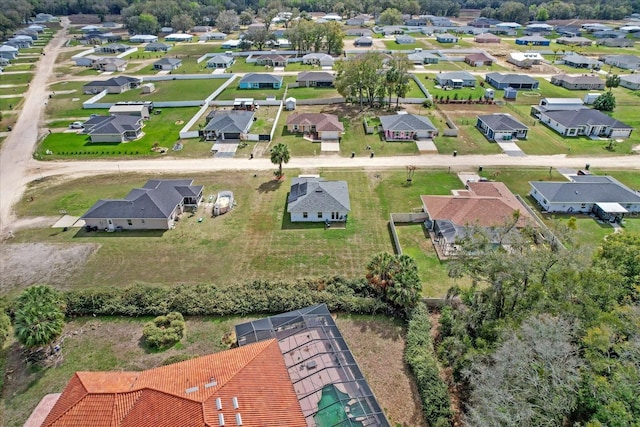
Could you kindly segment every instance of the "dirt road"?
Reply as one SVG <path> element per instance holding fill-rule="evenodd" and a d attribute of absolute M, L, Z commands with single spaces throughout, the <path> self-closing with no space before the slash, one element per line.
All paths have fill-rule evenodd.
<path fill-rule="evenodd" d="M 15 125 L 4 142 L 0 154 L 0 232 L 2 232 L 8 223 L 14 219 L 11 208 L 23 192 L 25 184 L 33 178 L 25 179 L 35 145 L 38 140 L 41 119 L 44 105 L 48 98 L 47 81 L 52 74 L 58 52 L 66 40 L 66 31 L 70 21 L 65 17 L 61 19 L 62 28 L 51 40 L 44 49 L 44 54 L 39 61 L 33 78 L 25 95 L 25 101 L 20 115 Z"/>

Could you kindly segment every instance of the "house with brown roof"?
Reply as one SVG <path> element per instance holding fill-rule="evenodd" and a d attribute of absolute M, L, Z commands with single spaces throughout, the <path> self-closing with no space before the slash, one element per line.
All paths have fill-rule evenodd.
<path fill-rule="evenodd" d="M 268 339 L 263 341 L 189 360 L 140 372 L 76 372 L 59 397 L 50 401 L 49 407 L 38 407 L 34 413 L 45 412 L 44 420 L 30 418 L 25 426 L 62 427 L 93 426 L 133 427 L 240 426 L 306 426 L 307 424 L 276 339 Z"/>
<path fill-rule="evenodd" d="M 478 43 L 500 43 L 501 39 L 497 36 L 493 34 L 489 33 L 483 33 L 474 37 L 474 41 Z"/>
<path fill-rule="evenodd" d="M 464 62 L 474 67 L 483 66 L 490 66 L 493 64 L 493 60 L 494 59 L 483 53 L 475 53 L 473 54 L 469 54 L 464 57 Z"/>
<path fill-rule="evenodd" d="M 514 228 L 519 229 L 536 224 L 527 210 L 509 189 L 501 182 L 468 182 L 465 190 L 452 190 L 452 196 L 421 195 L 423 209 L 428 218 L 425 224 L 430 233 L 434 245 L 439 255 L 446 257 L 455 256 L 459 249 L 458 242 L 469 234 L 473 227 L 481 227 L 487 230 L 490 236 L 499 234 L 503 230 L 517 218 Z"/>
<path fill-rule="evenodd" d="M 256 65 L 265 65 L 275 67 L 285 67 L 288 62 L 288 57 L 278 54 L 267 54 L 256 57 Z"/>
<path fill-rule="evenodd" d="M 555 85 L 564 87 L 565 89 L 574 90 L 603 90 L 605 87 L 605 82 L 596 75 L 575 75 L 559 74 L 551 77 L 551 83 Z"/>
<path fill-rule="evenodd" d="M 314 141 L 318 141 L 339 140 L 342 133 L 344 133 L 344 127 L 336 115 L 321 113 L 294 113 L 289 116 L 286 121 L 287 131 L 293 133 L 302 133 L 304 137 Z"/>

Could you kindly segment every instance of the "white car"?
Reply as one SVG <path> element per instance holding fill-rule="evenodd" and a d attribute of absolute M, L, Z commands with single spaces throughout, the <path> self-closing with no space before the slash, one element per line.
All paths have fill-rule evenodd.
<path fill-rule="evenodd" d="M 84 129 L 83 122 L 76 121 L 76 122 L 71 123 L 69 126 L 70 129 Z"/>

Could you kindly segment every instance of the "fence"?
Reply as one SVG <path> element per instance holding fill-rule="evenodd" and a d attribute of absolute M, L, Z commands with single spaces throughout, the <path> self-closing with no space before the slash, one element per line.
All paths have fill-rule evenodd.
<path fill-rule="evenodd" d="M 297 105 L 326 105 L 341 104 L 346 102 L 344 98 L 340 97 L 334 97 L 336 98 L 313 99 L 300 99 L 296 101 Z"/>
<path fill-rule="evenodd" d="M 395 226 L 395 223 L 421 223 L 425 221 L 428 217 L 427 213 L 421 212 L 419 213 L 391 213 L 390 218 L 389 225 L 392 236 L 394 243 L 395 250 L 398 255 L 402 255 L 402 250 L 397 233 Z"/>
<path fill-rule="evenodd" d="M 443 131 L 443 136 L 448 137 L 457 137 L 459 133 L 459 129 L 458 128 L 455 124 L 448 116 L 437 104 L 434 104 L 434 106 L 440 113 L 444 118 L 446 123 L 447 127 L 448 128 Z"/>
<path fill-rule="evenodd" d="M 376 126 L 370 126 L 368 123 L 366 118 L 363 118 L 363 123 L 365 131 L 365 134 L 373 134 L 376 132 L 377 128 Z"/>
<path fill-rule="evenodd" d="M 537 214 L 525 201 L 520 195 L 516 194 L 515 196 L 520 202 L 524 207 L 527 211 L 534 219 L 537 222 L 541 229 L 545 231 L 546 236 L 548 236 L 551 243 L 556 245 L 562 249 L 562 250 L 566 250 L 566 248 L 561 242 L 546 225 L 544 222 Z"/>

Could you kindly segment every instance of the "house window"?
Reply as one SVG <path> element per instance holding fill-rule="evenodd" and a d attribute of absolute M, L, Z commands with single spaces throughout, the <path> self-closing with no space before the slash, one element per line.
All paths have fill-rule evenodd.
<path fill-rule="evenodd" d="M 303 215 L 302 213 L 303 218 L 306 218 L 304 219 L 308 218 L 308 212 L 303 212 Z"/>
<path fill-rule="evenodd" d="M 321 219 L 322 217 L 323 219 L 323 214 L 322 212 L 318 212 L 317 214 L 317 218 Z"/>
<path fill-rule="evenodd" d="M 141 219 L 141 223 L 143 223 L 144 225 L 145 221 L 144 219 L 143 219 Z"/>
<path fill-rule="evenodd" d="M 132 226 L 132 221 L 131 219 L 127 219 L 127 224 L 130 226 Z"/>

